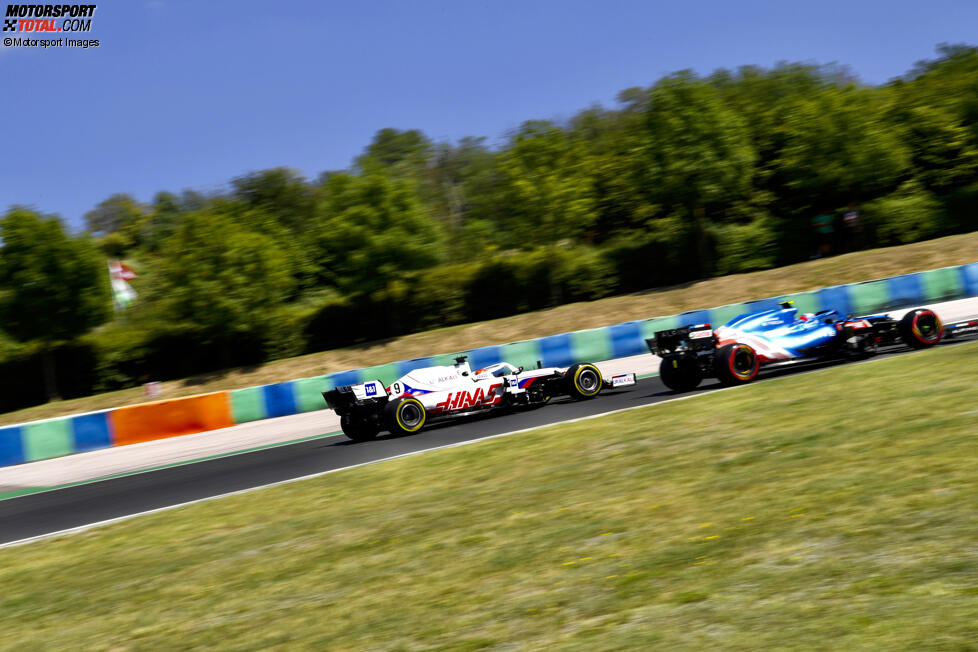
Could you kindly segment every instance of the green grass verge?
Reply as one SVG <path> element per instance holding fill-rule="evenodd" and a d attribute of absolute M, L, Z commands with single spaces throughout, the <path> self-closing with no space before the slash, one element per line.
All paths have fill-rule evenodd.
<path fill-rule="evenodd" d="M 401 649 L 506 647 L 579 649 L 664 648 L 966 649 L 978 639 L 978 455 L 974 455 L 978 420 L 974 370 L 978 367 L 978 344 L 967 344 L 812 373 L 365 467 L 161 513 L 67 537 L 0 550 L 0 648 L 157 649 L 215 646 L 224 648 Z"/>

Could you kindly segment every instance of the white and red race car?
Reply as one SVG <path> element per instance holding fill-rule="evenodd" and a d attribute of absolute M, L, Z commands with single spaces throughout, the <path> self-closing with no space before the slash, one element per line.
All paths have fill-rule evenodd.
<path fill-rule="evenodd" d="M 388 386 L 377 380 L 355 385 L 338 387 L 323 393 L 328 406 L 340 416 L 342 431 L 353 441 L 365 441 L 375 438 L 382 429 L 395 434 L 409 434 L 417 432 L 432 421 L 464 416 L 496 409 L 545 405 L 552 397 L 564 395 L 580 400 L 593 398 L 603 390 L 634 385 L 637 381 L 634 373 L 617 375 L 605 380 L 599 369 L 591 363 L 576 364 L 567 368 L 542 368 L 528 371 L 504 361 L 472 372 L 465 356 L 459 356 L 453 366 L 438 366 L 415 369 Z"/>

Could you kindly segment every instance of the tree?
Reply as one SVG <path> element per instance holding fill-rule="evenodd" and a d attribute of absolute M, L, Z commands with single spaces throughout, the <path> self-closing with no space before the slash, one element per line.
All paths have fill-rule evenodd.
<path fill-rule="evenodd" d="M 208 211 L 197 211 L 186 215 L 175 234 L 165 244 L 161 284 L 158 299 L 163 309 L 159 315 L 199 328 L 205 338 L 230 346 L 236 336 L 243 334 L 261 335 L 271 319 L 270 310 L 282 303 L 293 282 L 287 258 L 278 245 L 267 236 L 244 229 L 226 216 Z"/>
<path fill-rule="evenodd" d="M 99 203 L 95 208 L 85 214 L 84 218 L 89 232 L 99 239 L 99 244 L 109 256 L 119 257 L 143 243 L 146 219 L 141 205 L 129 195 L 120 193 L 113 195 Z"/>
<path fill-rule="evenodd" d="M 313 190 L 298 172 L 285 168 L 279 167 L 251 173 L 233 180 L 234 196 L 250 208 L 259 210 L 294 233 L 300 231 L 311 217 L 314 206 Z"/>
<path fill-rule="evenodd" d="M 159 253 L 165 241 L 174 234 L 179 224 L 182 214 L 179 197 L 170 192 L 162 191 L 155 195 L 146 220 L 146 226 L 144 236 L 144 244 L 147 250 L 153 253 Z"/>
<path fill-rule="evenodd" d="M 419 130 L 408 130 L 402 131 L 392 128 L 384 128 L 376 133 L 372 142 L 355 162 L 362 171 L 371 172 L 381 171 L 395 176 L 416 175 L 425 167 L 432 150 L 432 142 Z"/>
<path fill-rule="evenodd" d="M 453 251 L 463 255 L 472 255 L 491 248 L 492 230 L 484 224 L 472 223 L 471 217 L 475 214 L 475 221 L 486 217 L 485 205 L 493 199 L 492 177 L 493 171 L 493 156 L 484 145 L 484 138 L 463 138 L 456 145 L 440 144 L 434 147 L 431 164 L 426 173 L 431 191 L 427 202 L 442 219 L 449 231 Z M 479 234 L 473 239 L 474 231 Z"/>
<path fill-rule="evenodd" d="M 646 128 L 650 137 L 647 149 L 648 185 L 656 189 L 657 203 L 670 207 L 687 221 L 687 231 L 694 247 L 691 254 L 693 266 L 702 274 L 710 271 L 712 256 L 708 240 L 708 210 L 730 204 L 750 194 L 755 155 L 745 123 L 739 116 L 724 105 L 717 90 L 687 71 L 661 79 L 650 91 L 650 106 L 646 113 Z"/>
<path fill-rule="evenodd" d="M 21 341 L 39 341 L 42 347 L 46 388 L 49 399 L 58 399 L 58 393 L 52 348 L 59 342 L 74 340 L 108 319 L 111 312 L 111 299 L 107 269 L 104 260 L 87 237 L 72 237 L 66 233 L 61 222 L 55 217 L 43 217 L 27 209 L 14 207 L 0 221 L 0 287 L 7 288 L 0 296 L 0 318 L 6 332 Z"/>
<path fill-rule="evenodd" d="M 796 207 L 817 212 L 888 193 L 897 187 L 910 166 L 910 153 L 897 132 L 886 120 L 886 98 L 874 90 L 849 87 L 844 89 L 832 88 L 795 101 L 782 128 L 785 144 L 777 163 L 781 176 L 787 180 L 785 191 L 793 194 Z"/>
<path fill-rule="evenodd" d="M 549 244 L 565 239 L 579 239 L 595 224 L 597 217 L 591 184 L 580 166 L 580 159 L 584 152 L 580 142 L 551 122 L 543 121 L 532 121 L 523 124 L 499 159 L 499 168 L 504 180 L 506 192 L 506 213 L 503 224 L 511 244 L 519 246 Z"/>
<path fill-rule="evenodd" d="M 366 174 L 361 176 L 335 175 L 329 178 L 323 188 L 314 234 L 314 253 L 321 265 L 323 280 L 349 294 L 369 294 L 383 287 L 401 272 L 426 268 L 442 260 L 444 256 L 444 237 L 442 227 L 429 216 L 420 202 L 411 183 L 405 180 L 395 180 L 379 174 Z"/>

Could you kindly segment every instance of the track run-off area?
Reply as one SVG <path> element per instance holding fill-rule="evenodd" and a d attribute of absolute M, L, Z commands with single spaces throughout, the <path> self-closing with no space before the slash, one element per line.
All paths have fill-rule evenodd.
<path fill-rule="evenodd" d="M 555 400 L 546 407 L 434 425 L 411 437 L 382 436 L 372 442 L 354 443 L 335 431 L 335 415 L 327 411 L 309 413 L 238 426 L 239 430 L 273 435 L 237 437 L 237 449 L 218 453 L 205 445 L 220 435 L 220 431 L 100 451 L 0 469 L 0 546 L 9 546 L 76 531 L 161 510 L 400 457 L 501 436 L 514 435 L 526 430 L 685 398 L 724 389 L 716 380 L 707 380 L 696 391 L 678 395 L 667 389 L 657 377 L 646 377 L 629 389 L 605 392 L 592 401 Z M 895 347 L 863 362 L 832 362 L 762 371 L 756 382 L 766 382 L 790 374 L 817 372 L 828 374 L 838 365 L 865 364 L 891 356 L 912 353 L 904 347 Z M 978 315 L 978 301 L 970 299 L 931 306 L 947 321 Z M 183 452 L 154 463 L 152 453 L 166 448 Z M 658 364 L 650 354 L 640 361 L 642 374 Z M 938 347 L 954 346 L 956 341 L 943 341 Z M 615 372 L 631 358 L 615 363 Z M 105 459 L 117 460 L 111 465 L 98 464 Z"/>

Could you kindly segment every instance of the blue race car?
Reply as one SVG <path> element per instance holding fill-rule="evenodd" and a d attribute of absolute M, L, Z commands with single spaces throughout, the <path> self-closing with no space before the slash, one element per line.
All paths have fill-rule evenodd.
<path fill-rule="evenodd" d="M 832 309 L 811 314 L 799 314 L 790 301 L 780 304 L 780 309 L 744 314 L 715 329 L 709 324 L 690 325 L 658 332 L 646 342 L 651 352 L 661 357 L 660 378 L 667 387 L 678 392 L 693 390 L 704 378 L 715 377 L 728 386 L 753 381 L 762 366 L 766 367 L 842 358 L 859 359 L 875 354 L 879 346 L 903 343 L 913 348 L 926 348 L 936 344 L 944 337 L 945 327 L 938 315 L 931 310 L 923 308 L 911 310 L 898 320 L 886 314 L 847 318 Z M 973 324 L 961 322 L 948 327 L 962 333 L 978 329 Z"/>

